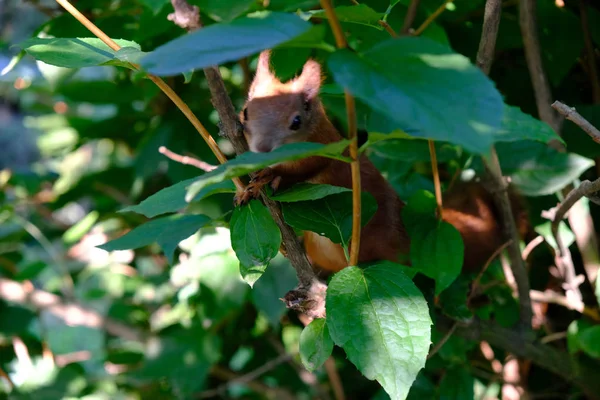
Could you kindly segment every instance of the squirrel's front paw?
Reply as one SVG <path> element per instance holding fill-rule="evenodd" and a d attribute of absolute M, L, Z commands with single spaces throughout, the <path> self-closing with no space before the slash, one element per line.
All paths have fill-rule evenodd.
<path fill-rule="evenodd" d="M 275 182 L 279 183 L 280 179 L 276 178 L 273 171 L 271 168 L 265 168 L 257 173 L 247 186 L 243 192 L 239 194 L 234 197 L 234 206 L 240 206 L 246 204 L 251 200 L 257 198 L 260 194 L 260 192 L 265 185 Z"/>

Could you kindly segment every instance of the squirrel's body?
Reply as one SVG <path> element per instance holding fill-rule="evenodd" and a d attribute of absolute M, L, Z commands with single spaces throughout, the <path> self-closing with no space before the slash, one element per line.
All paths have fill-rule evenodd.
<path fill-rule="evenodd" d="M 343 138 L 328 118 L 318 96 L 322 78 L 319 64 L 311 59 L 306 63 L 300 76 L 286 83 L 280 82 L 271 72 L 269 66 L 269 51 L 260 54 L 256 75 L 249 92 L 248 100 L 241 114 L 244 130 L 251 152 L 269 152 L 285 143 L 298 142 L 314 142 L 326 144 L 339 141 Z M 366 156 L 360 155 L 360 169 L 362 190 L 370 193 L 376 199 L 378 207 L 374 217 L 362 228 L 359 258 L 360 263 L 379 260 L 397 261 L 402 254 L 409 254 L 410 240 L 401 220 L 401 211 L 404 204 L 391 186 Z M 470 269 L 482 264 L 502 243 L 502 237 L 490 196 L 484 194 L 481 185 L 464 185 L 448 199 L 442 217 L 456 227 L 461 233 L 465 242 L 465 267 Z M 352 188 L 351 165 L 338 160 L 315 156 L 296 161 L 280 163 L 263 172 L 254 184 L 259 186 L 269 183 L 278 187 L 287 187 L 300 182 L 326 184 Z M 304 242 L 307 253 L 313 265 L 335 273 L 348 265 L 342 247 L 315 233 L 307 231 L 304 235 Z"/>

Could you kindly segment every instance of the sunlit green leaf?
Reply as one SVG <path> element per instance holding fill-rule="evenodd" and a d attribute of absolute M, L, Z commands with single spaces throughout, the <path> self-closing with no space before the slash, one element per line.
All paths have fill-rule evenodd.
<path fill-rule="evenodd" d="M 150 218 L 162 214 L 178 211 L 186 207 L 188 204 L 185 199 L 187 188 L 198 178 L 192 178 L 163 189 L 147 198 L 137 205 L 129 206 L 119 211 L 122 212 L 136 212 Z M 223 181 L 203 187 L 194 198 L 194 202 L 214 194 L 221 193 L 235 193 L 235 187 L 232 181 Z"/>
<path fill-rule="evenodd" d="M 286 190 L 280 192 L 270 197 L 274 200 L 281 202 L 290 202 L 312 200 L 316 200 L 334 194 L 351 191 L 351 189 L 325 184 L 299 183 Z"/>
<path fill-rule="evenodd" d="M 52 65 L 69 68 L 80 68 L 84 67 L 97 66 L 111 62 L 119 61 L 116 51 L 111 49 L 98 38 L 31 38 L 18 45 L 22 48 L 29 54 L 39 60 Z M 130 47 L 136 49 L 140 49 L 139 45 L 135 42 L 119 39 L 114 41 L 122 47 Z"/>
<path fill-rule="evenodd" d="M 504 105 L 504 115 L 501 128 L 495 133 L 495 141 L 508 142 L 523 140 L 534 140 L 546 143 L 553 139 L 565 143 L 558 134 L 547 124 L 523 112 L 517 107 Z"/>
<path fill-rule="evenodd" d="M 352 204 L 352 192 L 345 192 L 334 194 L 317 200 L 307 201 L 301 201 L 282 204 L 282 209 L 285 221 L 293 227 L 299 230 L 304 230 L 311 231 L 328 238 L 335 243 L 341 244 L 347 248 L 352 231 L 352 217 L 353 213 Z M 377 204 L 374 197 L 369 192 L 362 192 L 361 199 L 361 221 L 363 226 L 370 220 L 377 210 Z"/>
<path fill-rule="evenodd" d="M 110 251 L 139 248 L 147 245 L 156 242 L 162 247 L 169 261 L 173 259 L 174 253 L 176 248 L 181 241 L 191 236 L 202 227 L 212 220 L 204 215 L 187 215 L 177 214 L 155 219 L 139 226 L 122 236 L 99 246 L 103 250 Z"/>
<path fill-rule="evenodd" d="M 169 76 L 236 60 L 275 46 L 292 39 L 308 30 L 311 25 L 294 14 L 274 13 L 262 13 L 240 18 L 228 23 L 215 24 L 179 37 L 159 47 L 141 59 L 141 66 L 151 73 L 162 76 Z"/>
<path fill-rule="evenodd" d="M 328 63 L 336 82 L 347 88 L 357 97 L 395 122 L 398 128 L 414 136 L 445 141 L 463 146 L 467 150 L 478 153 L 487 153 L 494 139 L 494 133 L 500 127 L 503 114 L 503 103 L 500 95 L 490 80 L 464 56 L 453 52 L 450 48 L 425 38 L 415 37 L 387 39 L 361 55 L 354 54 L 347 50 L 341 50 L 330 56 Z"/>
<path fill-rule="evenodd" d="M 433 226 L 425 223 L 411 233 L 410 255 L 413 267 L 427 276 L 435 280 L 436 282 L 435 294 L 438 295 L 450 285 L 458 276 L 462 268 L 464 256 L 464 244 L 459 231 L 452 225 L 444 221 L 442 221 Z"/>
<path fill-rule="evenodd" d="M 378 13 L 366 4 L 358 4 L 356 5 L 343 5 L 337 6 L 334 10 L 336 15 L 341 22 L 353 23 L 365 25 L 377 28 L 378 29 L 383 29 L 379 23 L 377 22 L 383 18 L 383 13 Z M 303 13 L 307 18 L 317 17 L 318 18 L 327 18 L 327 13 L 323 10 L 314 10 Z"/>
<path fill-rule="evenodd" d="M 551 194 L 560 190 L 573 181 L 594 164 L 593 160 L 588 159 L 572 153 L 560 152 L 542 143 L 531 141 L 519 141 L 507 143 L 498 143 L 496 148 L 504 176 L 508 175 L 519 192 L 527 196 L 539 196 Z"/>
<path fill-rule="evenodd" d="M 350 141 L 342 140 L 341 141 L 325 145 L 318 143 L 310 142 L 292 143 L 284 145 L 268 153 L 256 153 L 248 151 L 225 163 L 220 165 L 215 169 L 199 177 L 189 188 L 186 196 L 186 200 L 192 199 L 207 185 L 247 174 L 284 161 L 292 161 L 316 155 L 348 161 L 348 159 L 341 155 Z"/>
<path fill-rule="evenodd" d="M 334 343 L 343 348 L 351 362 L 369 379 L 378 381 L 383 387 L 392 399 L 405 399 L 418 373 L 424 367 L 431 340 L 431 321 L 427 304 L 421 293 L 409 278 L 394 263 L 382 262 L 363 269 L 356 267 L 347 267 L 332 277 L 327 291 L 326 306 L 327 311 L 326 318 L 330 333 Z"/>
<path fill-rule="evenodd" d="M 246 205 L 234 209 L 230 222 L 231 236 L 231 244 L 240 262 L 240 272 L 245 281 L 251 286 L 259 279 L 266 269 L 271 259 L 275 257 L 281 244 L 281 233 L 277 225 L 273 219 L 268 209 L 258 200 L 252 200 Z"/>

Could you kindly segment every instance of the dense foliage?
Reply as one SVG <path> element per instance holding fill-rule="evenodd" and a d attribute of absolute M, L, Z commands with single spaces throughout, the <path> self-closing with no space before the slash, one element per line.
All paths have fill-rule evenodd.
<path fill-rule="evenodd" d="M 489 78 L 475 63 L 482 31 L 485 0 L 446 2 L 439 0 L 420 0 L 413 28 L 427 22 L 422 34 L 391 38 L 386 26 L 400 33 L 411 3 L 407 0 L 336 1 L 336 10 L 351 49 L 337 50 L 326 13 L 316 0 L 196 0 L 204 27 L 188 34 L 167 17 L 174 9 L 168 0 L 79 0 L 72 3 L 122 48 L 115 50 L 103 43 L 54 1 L 0 1 L 0 333 L 0 392 L 12 399 L 42 399 L 341 398 L 362 399 L 430 399 L 518 398 L 519 394 L 581 399 L 597 392 L 600 370 L 599 290 L 596 278 L 600 260 L 594 226 L 598 213 L 586 197 L 578 202 L 577 218 L 559 223 L 559 232 L 574 261 L 584 305 L 564 295 L 563 276 L 556 272 L 556 243 L 549 220 L 541 216 L 583 179 L 596 180 L 600 146 L 568 120 L 558 132 L 540 118 L 533 89 L 519 25 L 518 1 L 504 2 L 493 66 Z M 261 200 L 234 208 L 235 179 L 278 162 L 319 155 L 349 162 L 343 153 L 349 142 L 288 144 L 269 153 L 246 153 L 236 156 L 230 143 L 219 133 L 221 128 L 202 69 L 217 64 L 237 111 L 243 105 L 259 51 L 273 47 L 272 64 L 280 80 L 295 76 L 310 56 L 321 62 L 327 75 L 320 96 L 335 126 L 346 132 L 345 87 L 355 96 L 358 127 L 369 134 L 361 147 L 408 205 L 402 213 L 411 242 L 411 268 L 386 261 L 348 267 L 327 280 L 326 317 L 307 322 L 298 313 L 287 310 L 281 299 L 299 283 L 294 269 L 280 251 L 283 235 Z M 443 188 L 484 173 L 484 162 L 494 144 L 504 174 L 526 199 L 532 232 L 521 242 L 534 302 L 533 332 L 523 332 L 513 278 L 501 257 L 477 271 L 461 273 L 464 240 L 452 225 L 437 220 L 428 138 L 434 140 Z M 542 60 L 553 97 L 573 107 L 593 124 L 600 126 L 600 91 L 597 68 L 600 40 L 600 8 L 583 0 L 536 1 Z M 352 228 L 352 191 L 336 186 L 301 184 L 269 196 L 280 203 L 285 221 L 298 232 L 315 231 L 348 249 Z M 162 77 L 203 123 L 230 160 L 222 165 L 180 110 L 147 77 L 148 73 Z M 203 171 L 159 153 L 160 147 L 219 166 Z M 363 225 L 378 209 L 374 198 L 366 192 L 361 195 Z"/>

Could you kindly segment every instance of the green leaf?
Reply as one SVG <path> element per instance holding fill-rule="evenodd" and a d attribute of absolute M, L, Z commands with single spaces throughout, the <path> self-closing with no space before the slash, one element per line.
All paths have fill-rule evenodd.
<path fill-rule="evenodd" d="M 521 194 L 528 196 L 541 196 L 556 193 L 575 180 L 586 170 L 594 165 L 594 161 L 575 154 L 560 152 L 542 143 L 531 141 L 519 141 L 507 143 L 498 143 L 496 148 L 503 173 L 511 178 L 512 182 Z"/>
<path fill-rule="evenodd" d="M 147 245 L 156 242 L 163 248 L 165 255 L 171 263 L 175 250 L 181 241 L 191 236 L 201 228 L 212 220 L 204 215 L 187 215 L 177 214 L 159 218 L 145 223 L 139 226 L 122 236 L 97 247 L 107 251 L 111 251 L 129 249 L 136 249 Z"/>
<path fill-rule="evenodd" d="M 564 143 L 562 139 L 549 125 L 523 112 L 517 107 L 504 105 L 504 115 L 501 128 L 495 133 L 495 140 L 498 142 L 509 142 L 523 140 L 532 140 L 547 143 L 553 139 L 558 141 Z"/>
<path fill-rule="evenodd" d="M 435 214 L 437 206 L 435 196 L 430 191 L 424 190 L 417 190 L 410 196 L 402 210 L 402 216 L 403 222 L 410 236 L 414 235 L 414 232 L 421 228 L 425 224 L 432 229 L 437 221 Z"/>
<path fill-rule="evenodd" d="M 20 43 L 20 47 L 35 58 L 48 64 L 61 67 L 70 68 L 78 68 L 102 65 L 111 62 L 118 62 L 117 53 L 97 38 L 32 38 Z M 119 39 L 114 41 L 122 47 L 131 47 L 139 50 L 140 46 L 135 42 Z"/>
<path fill-rule="evenodd" d="M 403 139 L 393 139 L 393 134 L 385 135 L 377 134 L 373 135 L 370 131 L 369 140 L 372 144 L 374 138 L 377 141 L 369 147 L 379 155 L 391 159 L 401 160 L 407 163 L 424 162 L 429 162 L 431 158 L 430 156 L 428 140 L 411 138 Z M 457 147 L 448 143 L 440 142 L 435 142 L 437 161 L 441 163 L 458 158 L 459 154 Z"/>
<path fill-rule="evenodd" d="M 352 192 L 348 188 L 324 184 L 299 183 L 285 190 L 280 192 L 275 195 L 271 196 L 272 199 L 281 202 L 291 202 L 313 200 L 320 199 L 330 195 L 345 192 Z"/>
<path fill-rule="evenodd" d="M 411 280 L 400 270 L 399 265 L 389 262 L 381 262 L 362 269 L 358 267 L 347 267 L 333 276 L 328 287 L 326 301 L 326 318 L 330 334 L 335 344 L 343 348 L 351 362 L 369 379 L 378 381 L 393 400 L 405 399 L 419 371 L 424 367 L 431 340 L 431 321 L 427 304 L 421 293 Z"/>
<path fill-rule="evenodd" d="M 350 160 L 340 155 L 345 149 L 350 141 L 342 139 L 341 141 L 325 145 L 312 142 L 303 142 L 286 144 L 268 153 L 256 153 L 248 151 L 225 163 L 220 165 L 215 169 L 199 177 L 189 188 L 186 197 L 186 201 L 196 196 L 202 189 L 208 185 L 247 174 L 284 161 L 292 161 L 311 156 L 322 156 L 346 161 Z"/>
<path fill-rule="evenodd" d="M 301 201 L 282 204 L 282 211 L 286 222 L 296 229 L 304 231 L 310 231 L 329 238 L 332 242 L 340 244 L 347 248 L 348 242 L 351 236 L 352 228 L 352 192 L 345 192 L 334 194 L 317 200 L 307 201 Z M 377 210 L 377 204 L 375 199 L 369 192 L 361 192 L 361 221 L 363 226 L 367 224 Z"/>
<path fill-rule="evenodd" d="M 578 334 L 579 345 L 582 350 L 589 355 L 594 358 L 600 359 L 600 325 L 596 325 L 585 329 L 581 330 Z"/>
<path fill-rule="evenodd" d="M 468 278 L 464 276 L 459 276 L 449 287 L 440 294 L 439 304 L 443 313 L 455 320 L 465 322 L 471 319 L 473 314 L 467 304 L 468 295 L 472 281 L 472 278 Z"/>
<path fill-rule="evenodd" d="M 240 59 L 290 40 L 308 30 L 311 25 L 295 15 L 275 12 L 264 12 L 241 18 L 228 23 L 215 24 L 179 37 L 159 47 L 144 57 L 141 61 L 142 67 L 149 72 L 161 76 L 170 76 L 196 69 L 204 68 Z"/>
<path fill-rule="evenodd" d="M 252 299 L 254 304 L 258 310 L 264 313 L 272 327 L 277 328 L 279 325 L 281 317 L 287 310 L 285 304 L 279 299 L 284 297 L 286 293 L 298 284 L 298 278 L 289 260 L 279 253 L 271 262 L 269 266 L 261 277 L 254 285 L 252 292 Z"/>
<path fill-rule="evenodd" d="M 450 48 L 423 37 L 387 39 L 360 56 L 345 50 L 338 51 L 329 58 L 328 64 L 336 82 L 347 88 L 358 98 L 396 123 L 398 128 L 414 136 L 455 143 L 474 153 L 487 153 L 494 139 L 494 132 L 500 127 L 503 114 L 503 102 L 492 82 L 464 56 L 454 53 Z"/>
<path fill-rule="evenodd" d="M 595 285 L 595 292 L 596 298 L 599 304 L 600 304 L 600 274 L 598 274 L 596 278 Z"/>
<path fill-rule="evenodd" d="M 413 267 L 425 275 L 435 280 L 436 284 L 435 291 L 435 295 L 439 294 L 452 284 L 459 275 L 462 268 L 464 256 L 464 244 L 459 231 L 452 225 L 444 221 L 440 221 L 437 225 L 432 228 L 429 224 L 424 224 L 413 231 L 411 235 L 410 254 Z"/>
<path fill-rule="evenodd" d="M 300 355 L 302 363 L 309 371 L 313 371 L 323 365 L 333 351 L 333 342 L 329 334 L 329 331 L 325 319 L 314 319 L 309 325 L 304 328 L 300 337 Z"/>
<path fill-rule="evenodd" d="M 185 198 L 187 188 L 197 180 L 197 178 L 192 178 L 163 189 L 147 198 L 137 205 L 129 206 L 119 211 L 122 212 L 134 212 L 144 215 L 149 218 L 162 214 L 179 211 L 188 205 Z M 194 197 L 193 201 L 198 201 L 211 195 L 219 193 L 235 193 L 235 186 L 232 181 L 224 181 L 205 186 Z"/>
<path fill-rule="evenodd" d="M 334 8 L 335 13 L 340 22 L 353 23 L 365 25 L 373 27 L 381 30 L 383 29 L 379 23 L 377 22 L 383 18 L 383 13 L 376 12 L 370 7 L 365 4 L 359 4 L 357 5 L 339 6 Z M 323 10 L 313 10 L 300 14 L 308 18 L 328 18 L 326 12 Z"/>
<path fill-rule="evenodd" d="M 271 259 L 275 257 L 279 249 L 281 242 L 281 233 L 277 225 L 274 221 L 268 209 L 258 200 L 252 200 L 246 205 L 234 209 L 230 222 L 231 242 L 233 248 L 240 262 L 240 272 L 244 280 L 252 287 L 265 271 Z"/>
<path fill-rule="evenodd" d="M 474 384 L 475 382 L 473 377 L 465 367 L 455 367 L 447 370 L 440 383 L 440 395 L 439 400 L 456 400 L 473 399 L 475 398 L 474 389 Z"/>

